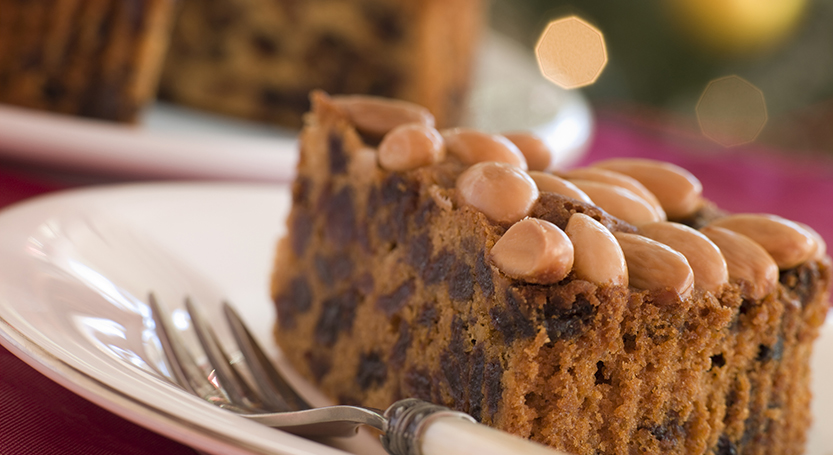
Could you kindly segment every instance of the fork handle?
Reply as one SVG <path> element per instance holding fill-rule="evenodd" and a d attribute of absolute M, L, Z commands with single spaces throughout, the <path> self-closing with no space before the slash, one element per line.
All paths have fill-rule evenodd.
<path fill-rule="evenodd" d="M 481 424 L 458 418 L 448 416 L 444 416 L 429 422 L 423 433 L 421 444 L 421 455 L 459 455 L 468 454 L 487 455 L 510 454 L 546 455 L 567 455 L 563 453 L 542 445 Z"/>
<path fill-rule="evenodd" d="M 487 455 L 510 454 L 553 455 L 566 455 L 544 446 L 477 423 L 471 416 L 448 408 L 416 399 L 411 398 L 398 401 L 385 411 L 387 422 L 385 433 L 380 440 L 385 448 L 391 455 L 461 455 L 466 454 Z"/>

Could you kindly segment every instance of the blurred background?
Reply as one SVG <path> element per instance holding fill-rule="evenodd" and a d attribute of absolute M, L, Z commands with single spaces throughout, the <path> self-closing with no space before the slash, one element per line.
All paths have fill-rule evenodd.
<path fill-rule="evenodd" d="M 348 80 L 376 95 L 401 81 L 397 71 L 414 68 L 396 61 L 443 55 L 455 39 L 460 51 L 426 71 L 430 79 L 455 64 L 465 66 L 476 44 L 464 25 L 479 26 L 481 4 L 475 0 L 0 0 L 0 209 L 38 196 L 75 188 L 130 182 L 152 187 L 161 180 L 267 181 L 284 192 L 295 171 L 297 129 L 276 126 L 271 110 L 289 107 L 297 127 L 310 89 L 276 90 L 300 81 L 320 88 L 329 79 Z M 625 156 L 669 161 L 688 169 L 702 181 L 705 197 L 727 211 L 773 213 L 811 226 L 833 246 L 833 95 L 833 0 L 482 0 L 489 5 L 488 26 L 521 47 L 504 48 L 488 40 L 490 60 L 474 114 L 483 114 L 486 130 L 502 131 L 542 122 L 530 112 L 540 110 L 555 142 L 572 136 L 580 143 L 572 165 Z M 194 455 L 194 450 L 121 419 L 63 389 L 0 347 L 0 396 L 13 399 L 0 408 L 0 453 L 110 453 Z M 603 34 L 608 61 L 595 82 L 574 91 L 562 91 L 539 77 L 533 56 L 540 36 L 551 21 L 575 15 Z M 415 26 L 414 12 L 440 6 L 478 13 L 446 12 L 442 28 L 451 40 L 428 37 L 434 52 L 414 52 L 403 37 Z M 170 76 L 181 84 L 156 91 L 155 77 L 169 49 Z M 174 88 L 194 96 L 213 95 L 202 109 L 178 103 Z M 459 84 L 444 84 L 438 102 L 463 105 Z M 316 20 L 328 16 L 329 30 L 315 31 L 297 18 L 314 9 Z M 171 34 L 174 7 L 191 6 L 189 20 L 178 22 L 180 34 Z M 301 48 L 289 71 L 276 71 L 287 49 Z M 811 436 L 808 454 L 829 453 L 829 443 Z M 558 52 L 586 51 L 568 38 Z M 158 62 L 125 48 L 157 50 Z M 213 103 L 233 103 L 233 108 L 211 109 Z M 143 69 L 150 77 L 126 77 Z M 714 127 L 722 134 L 703 134 Z"/>
<path fill-rule="evenodd" d="M 604 34 L 609 60 L 599 80 L 582 90 L 598 110 L 625 113 L 633 119 L 661 128 L 697 129 L 695 106 L 710 81 L 730 75 L 739 76 L 763 91 L 769 119 L 757 140 L 761 143 L 804 153 L 822 151 L 833 153 L 833 130 L 829 126 L 833 120 L 833 26 L 833 2 L 822 0 L 652 0 L 634 2 L 601 0 L 565 1 L 561 0 L 492 0 L 491 24 L 493 28 L 532 49 L 548 21 L 574 14 L 595 26 Z"/>
<path fill-rule="evenodd" d="M 816 226 L 833 239 L 833 211 L 825 209 L 833 194 L 833 66 L 833 1 L 827 0 L 453 0 L 179 0 L 75 2 L 50 0 L 17 3 L 0 0 L 5 14 L 0 14 L 0 173 L 50 184 L 49 188 L 125 180 L 195 179 L 288 182 L 294 177 L 297 130 L 311 90 L 399 97 L 429 107 L 443 128 L 461 120 L 486 131 L 534 130 L 554 149 L 555 166 L 573 166 L 626 155 L 668 161 L 689 169 L 703 181 L 705 196 L 729 211 L 771 212 Z M 566 91 L 540 77 L 534 54 L 548 25 L 570 17 L 592 29 L 590 41 L 604 42 L 603 69 Z M 594 45 L 579 40 L 575 28 L 548 41 L 548 55 L 540 60 L 586 71 Z M 95 13 L 94 20 L 58 27 L 74 16 L 51 13 L 55 4 Z M 135 49 L 155 48 L 158 61 L 144 65 L 145 78 L 123 76 L 140 72 L 133 61 L 146 61 Z M 99 37 L 96 46 L 85 46 L 76 36 Z M 478 35 L 485 6 L 488 33 Z M 25 188 L 11 202 L 33 192 Z M 160 88 L 154 85 L 161 67 Z M 17 185 L 0 192 L 11 195 Z"/>

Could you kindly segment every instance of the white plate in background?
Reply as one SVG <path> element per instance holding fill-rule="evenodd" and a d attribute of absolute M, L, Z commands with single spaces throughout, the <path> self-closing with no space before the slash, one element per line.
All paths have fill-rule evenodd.
<path fill-rule="evenodd" d="M 199 111 L 164 103 L 156 103 L 146 111 L 138 125 L 131 126 L 0 105 L 0 157 L 32 164 L 105 175 L 112 177 L 214 179 L 272 182 L 287 182 L 293 177 L 297 157 L 295 131 Z M 541 77 L 530 51 L 493 34 L 484 41 L 469 105 L 467 125 L 490 131 L 531 130 L 542 136 L 555 151 L 557 162 L 566 164 L 576 160 L 586 148 L 591 135 L 593 122 L 589 105 L 579 92 L 562 90 Z"/>
<path fill-rule="evenodd" d="M 270 338 L 275 311 L 267 293 L 272 257 L 290 202 L 287 187 L 278 185 L 215 183 L 129 185 L 72 191 L 36 198 L 0 212 L 0 343 L 46 376 L 91 401 L 142 426 L 212 454 L 337 454 L 337 450 L 252 423 L 222 410 L 175 387 L 161 373 L 161 355 L 146 302 L 147 293 L 153 290 L 167 308 L 180 307 L 187 293 L 216 320 L 220 320 L 219 301 L 228 298 L 282 367 L 286 365 Z M 816 421 L 810 432 L 807 455 L 831 455 L 833 446 L 833 387 L 828 386 L 833 375 L 833 320 L 824 326 L 813 357 L 815 399 L 812 406 Z M 365 454 L 380 447 L 369 438 L 351 440 L 349 450 Z M 324 400 L 309 386 L 295 376 L 289 378 L 319 405 Z M 219 336 L 229 341 L 230 335 L 221 329 Z"/>

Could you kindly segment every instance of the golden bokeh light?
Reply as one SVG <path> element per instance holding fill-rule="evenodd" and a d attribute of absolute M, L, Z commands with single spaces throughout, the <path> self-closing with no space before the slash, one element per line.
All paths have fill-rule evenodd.
<path fill-rule="evenodd" d="M 766 104 L 763 92 L 752 84 L 736 75 L 732 75 L 711 81 L 704 90 L 695 109 L 699 125 L 703 134 L 715 142 L 726 147 L 732 147 L 752 142 L 757 138 L 768 120 Z"/>
<path fill-rule="evenodd" d="M 607 62 L 607 53 L 603 35 L 599 30 L 575 16 L 571 16 L 553 21 L 548 25 L 542 34 L 535 48 L 536 56 L 542 74 L 549 80 L 565 89 L 578 88 L 592 84 L 600 75 Z"/>
<path fill-rule="evenodd" d="M 810 2 L 805 0 L 672 0 L 661 3 L 674 25 L 675 30 L 691 39 L 693 43 L 704 50 L 730 55 L 764 52 L 777 46 L 794 33 L 805 14 Z"/>

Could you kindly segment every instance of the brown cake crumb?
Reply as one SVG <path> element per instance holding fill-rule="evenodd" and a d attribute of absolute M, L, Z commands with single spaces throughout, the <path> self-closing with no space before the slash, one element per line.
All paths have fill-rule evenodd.
<path fill-rule="evenodd" d="M 429 110 L 441 126 L 455 124 L 463 115 L 487 6 L 484 0 L 322 0 L 308 1 L 286 0 L 261 1 L 243 0 L 181 0 L 160 84 L 160 97 L 183 105 L 295 128 L 302 126 L 302 115 L 310 109 L 308 93 L 315 88 L 338 94 L 360 94 L 397 98 L 419 103 Z"/>

